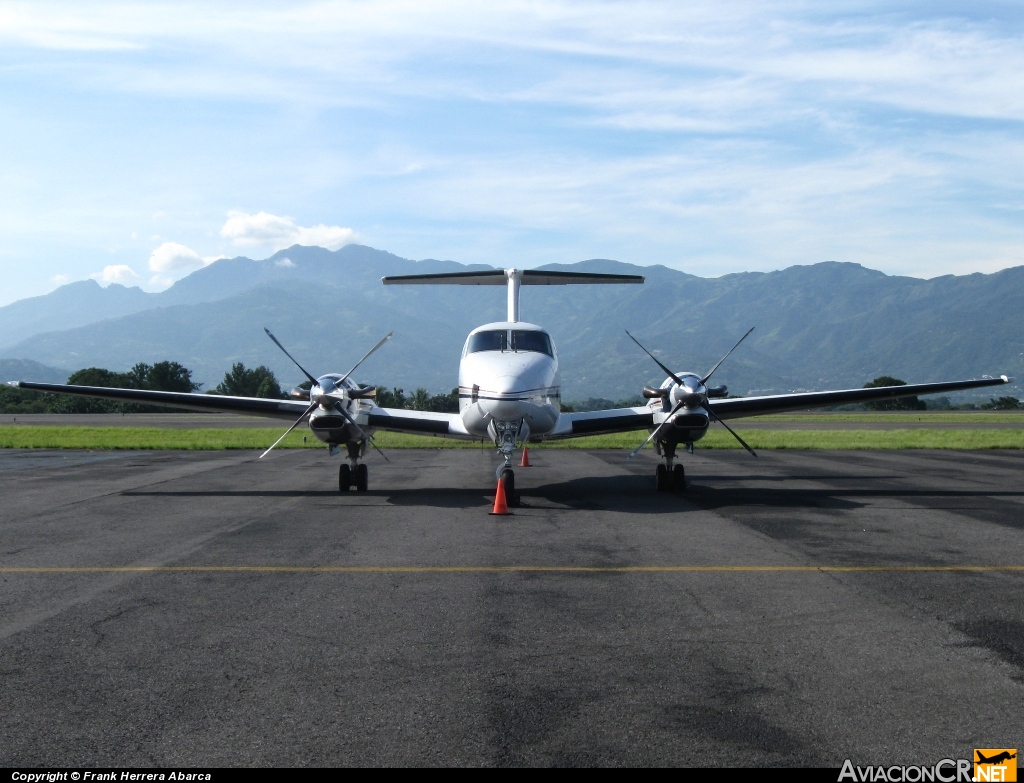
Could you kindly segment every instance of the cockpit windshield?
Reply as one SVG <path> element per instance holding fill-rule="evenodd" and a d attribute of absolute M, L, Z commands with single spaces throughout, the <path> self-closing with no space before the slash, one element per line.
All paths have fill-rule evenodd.
<path fill-rule="evenodd" d="M 549 336 L 544 332 L 533 330 L 489 330 L 476 333 L 470 336 L 467 348 L 467 353 L 488 351 L 539 352 L 553 357 L 553 351 Z"/>
<path fill-rule="evenodd" d="M 523 351 L 543 353 L 552 356 L 552 350 L 549 336 L 544 332 L 528 330 L 511 330 L 511 342 L 513 351 Z"/>
<path fill-rule="evenodd" d="M 483 351 L 503 351 L 508 350 L 507 339 L 507 332 L 504 330 L 494 330 L 478 332 L 470 336 L 467 353 L 473 353 Z"/>

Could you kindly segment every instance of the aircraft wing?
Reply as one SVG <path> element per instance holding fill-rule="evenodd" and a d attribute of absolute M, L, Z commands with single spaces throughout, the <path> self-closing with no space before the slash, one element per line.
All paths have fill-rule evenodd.
<path fill-rule="evenodd" d="M 708 406 L 720 419 L 730 419 L 774 413 L 779 413 L 846 404 L 887 400 L 903 397 L 950 392 L 1010 383 L 1014 380 L 1005 376 L 960 381 L 815 392 L 798 393 L 742 398 L 709 400 Z"/>
<path fill-rule="evenodd" d="M 14 387 L 49 393 L 66 394 L 198 411 L 231 413 L 276 418 L 293 421 L 304 413 L 310 404 L 300 401 L 203 394 L 170 392 L 15 381 L 8 384 Z M 475 439 L 465 428 L 457 414 L 374 407 L 368 411 L 359 411 L 355 418 L 361 426 L 388 431 L 464 439 Z"/>
<path fill-rule="evenodd" d="M 370 411 L 360 411 L 356 418 L 360 425 L 380 430 L 404 433 L 469 440 L 479 440 L 479 436 L 471 435 L 465 428 L 459 414 L 401 409 L 382 408 L 374 406 Z"/>
<path fill-rule="evenodd" d="M 654 426 L 653 413 L 649 407 L 638 407 L 611 409 L 581 412 L 561 413 L 555 428 L 550 434 L 544 436 L 544 439 L 561 439 L 611 433 L 636 431 Z"/>
<path fill-rule="evenodd" d="M 302 401 L 241 397 L 217 395 L 84 386 L 16 381 L 8 384 L 15 387 L 50 393 L 66 394 L 198 411 L 220 412 L 277 418 L 293 421 L 305 412 L 310 404 Z"/>

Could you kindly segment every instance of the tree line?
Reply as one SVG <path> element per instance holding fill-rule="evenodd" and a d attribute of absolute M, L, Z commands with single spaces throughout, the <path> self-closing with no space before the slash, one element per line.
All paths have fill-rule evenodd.
<path fill-rule="evenodd" d="M 178 392 L 197 392 L 203 385 L 193 381 L 191 371 L 178 362 L 164 361 L 154 364 L 138 363 L 125 373 L 94 367 L 78 370 L 69 376 L 67 383 L 71 385 Z M 183 412 L 177 409 L 75 396 L 43 393 L 0 385 L 0 414 L 53 413 L 114 413 Z M 240 362 L 234 364 L 218 385 L 205 393 L 235 396 L 282 399 L 287 397 L 272 371 L 264 365 L 248 369 Z M 953 406 L 947 397 L 939 397 L 926 402 L 914 397 L 878 401 L 861 405 L 839 406 L 841 410 L 902 411 L 935 410 L 1019 410 L 1022 406 L 1017 398 L 1005 396 L 981 404 L 969 403 Z M 458 389 L 435 395 L 421 387 L 408 394 L 401 387 L 377 388 L 376 404 L 387 408 L 452 413 L 460 411 Z M 563 403 L 560 408 L 566 412 L 642 406 L 648 402 L 639 396 L 615 401 L 603 398 L 590 398 L 584 401 Z M 906 385 L 905 381 L 889 376 L 881 376 L 865 384 L 865 388 Z M 312 383 L 305 381 L 299 388 L 309 389 Z"/>
<path fill-rule="evenodd" d="M 155 364 L 139 363 L 126 372 L 117 372 L 102 368 L 90 367 L 73 372 L 66 381 L 69 385 L 179 392 L 198 392 L 203 385 L 192 380 L 192 371 L 177 362 L 163 361 Z M 77 396 L 45 393 L 0 385 L 0 413 L 9 414 L 52 413 L 119 413 L 184 412 L 178 409 Z M 221 395 L 281 399 L 287 398 L 272 370 L 263 365 L 250 369 L 240 362 L 234 364 L 218 385 L 205 393 Z M 402 388 L 395 387 L 390 390 L 380 388 L 376 397 L 377 404 L 384 407 L 440 412 L 458 412 L 458 388 L 446 393 L 434 395 L 424 388 L 418 388 L 408 396 Z M 305 381 L 299 388 L 309 389 L 312 383 Z"/>

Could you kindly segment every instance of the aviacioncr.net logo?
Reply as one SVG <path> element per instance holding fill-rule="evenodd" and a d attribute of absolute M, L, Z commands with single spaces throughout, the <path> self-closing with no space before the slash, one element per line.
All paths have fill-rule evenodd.
<path fill-rule="evenodd" d="M 1017 779 L 1017 750 L 1013 748 L 975 748 L 975 752 L 973 781 L 980 783 L 996 782 L 1001 783 L 1014 783 Z"/>
<path fill-rule="evenodd" d="M 880 782 L 893 783 L 970 783 L 973 779 L 971 774 L 972 762 L 967 759 L 944 759 L 931 766 L 908 766 L 904 765 L 882 766 L 854 766 L 850 759 L 845 759 L 837 783 L 848 781 L 855 783 L 876 783 Z"/>

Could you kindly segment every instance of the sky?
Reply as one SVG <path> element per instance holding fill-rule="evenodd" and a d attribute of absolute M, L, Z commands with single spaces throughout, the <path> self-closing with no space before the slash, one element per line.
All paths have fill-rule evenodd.
<path fill-rule="evenodd" d="M 476 2 L 102 3 L 0 1 L 0 305 L 47 292 L 64 283 L 88 278 L 158 290 L 220 256 L 264 257 L 298 242 L 336 248 L 355 241 L 407 257 L 525 267 L 598 258 L 668 266 L 705 277 L 829 261 L 854 262 L 892 274 L 922 277 L 989 272 L 1024 263 L 1024 9 L 1013 3 L 693 2 Z"/>

